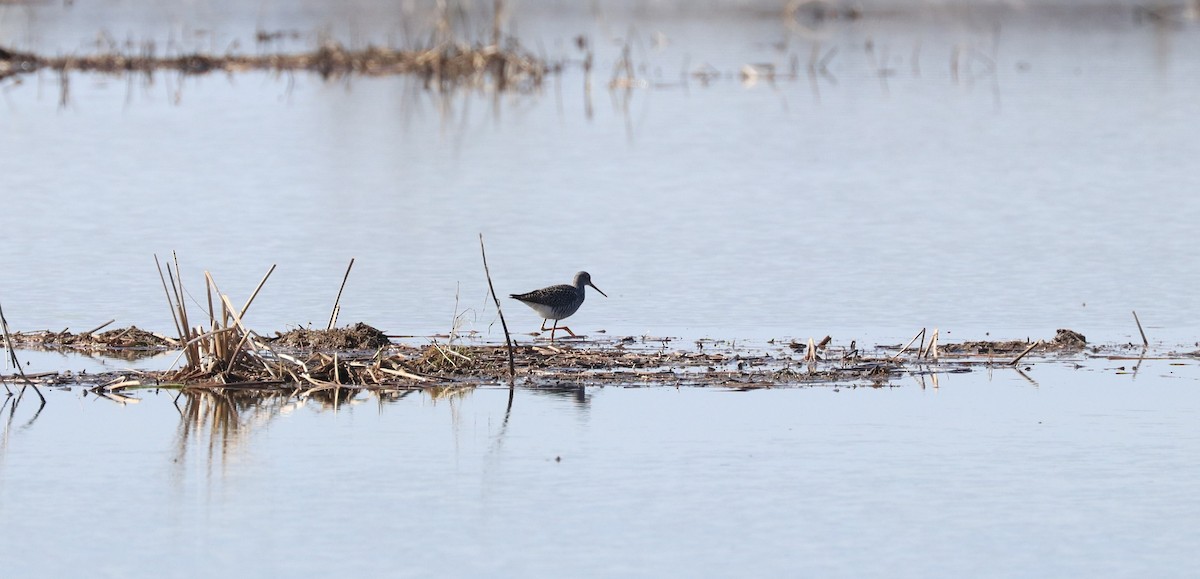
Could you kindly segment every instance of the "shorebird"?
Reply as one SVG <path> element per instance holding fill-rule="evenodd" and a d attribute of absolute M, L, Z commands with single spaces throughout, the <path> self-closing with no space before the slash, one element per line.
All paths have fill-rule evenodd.
<path fill-rule="evenodd" d="M 585 301 L 585 286 L 590 286 L 602 295 L 607 296 L 604 292 L 592 284 L 590 274 L 584 271 L 579 271 L 575 276 L 572 285 L 563 284 L 546 287 L 522 294 L 511 294 L 510 297 L 519 301 L 530 307 L 543 318 L 541 332 L 551 331 L 551 344 L 554 339 L 554 334 L 557 329 L 562 329 L 574 338 L 576 336 L 569 327 L 558 328 L 557 323 L 575 313 Z M 554 320 L 554 325 L 550 328 L 544 328 L 546 320 Z"/>

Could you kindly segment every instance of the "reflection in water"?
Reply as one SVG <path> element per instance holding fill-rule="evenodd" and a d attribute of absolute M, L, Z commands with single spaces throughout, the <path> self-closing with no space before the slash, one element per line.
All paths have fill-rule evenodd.
<path fill-rule="evenodd" d="M 181 471 L 179 475 L 182 481 L 190 459 L 200 459 L 209 477 L 217 470 L 223 476 L 226 469 L 244 449 L 251 436 L 273 422 L 275 418 L 289 414 L 301 408 L 337 411 L 345 405 L 358 405 L 374 400 L 380 409 L 389 404 L 399 402 L 415 392 L 425 392 L 434 403 L 445 401 L 450 405 L 452 421 L 457 427 L 461 402 L 475 390 L 475 385 L 458 385 L 422 390 L 386 391 L 368 391 L 346 388 L 315 388 L 307 391 L 295 390 L 284 391 L 224 389 L 201 390 L 195 389 L 181 391 L 174 402 L 181 417 L 177 432 L 174 462 Z M 511 412 L 511 396 L 508 407 Z"/>
<path fill-rule="evenodd" d="M 196 453 L 202 453 L 208 474 L 219 465 L 223 470 L 256 430 L 264 428 L 276 418 L 306 407 L 337 412 L 343 405 L 355 405 L 367 402 L 373 397 L 380 407 L 403 399 L 415 391 L 381 391 L 363 395 L 361 391 L 347 388 L 331 388 L 305 392 L 231 389 L 217 390 L 186 390 L 181 392 L 174 402 L 181 418 L 177 433 L 175 462 L 181 468 L 186 468 L 188 458 Z"/>
<path fill-rule="evenodd" d="M 3 430 L 0 434 L 0 466 L 6 454 L 15 417 L 28 386 L 22 386 L 14 397 L 11 389 L 5 384 L 6 389 L 8 389 L 8 395 L 0 407 L 0 416 L 4 422 Z M 39 394 L 39 403 L 32 416 L 18 428 L 23 431 L 29 429 L 37 420 L 45 406 L 46 402 L 37 388 L 33 387 L 34 391 Z"/>
<path fill-rule="evenodd" d="M 184 390 L 175 398 L 175 406 L 180 415 L 174 460 L 181 481 L 186 479 L 189 464 L 202 464 L 208 477 L 227 474 L 225 470 L 244 450 L 251 437 L 276 419 L 302 408 L 337 411 L 344 405 L 356 405 L 374 401 L 382 411 L 383 406 L 401 401 L 416 392 L 422 392 L 434 404 L 444 402 L 450 406 L 451 421 L 457 434 L 460 428 L 462 403 L 478 388 L 473 383 L 420 390 L 392 391 L 364 391 L 344 388 L 303 391 L 276 391 L 240 389 Z M 573 406 L 586 414 L 591 398 L 582 384 L 565 384 L 560 386 L 529 389 L 532 394 L 569 400 Z M 495 451 L 502 447 L 513 410 L 514 390 L 510 389 L 504 416 L 495 440 Z"/>
<path fill-rule="evenodd" d="M 566 383 L 529 390 L 533 394 L 567 399 L 571 399 L 576 407 L 582 410 L 586 410 L 589 406 L 591 399 L 591 395 L 587 393 L 586 389 L 582 383 L 576 384 Z"/>
<path fill-rule="evenodd" d="M 290 392 L 242 391 L 229 389 L 222 391 L 182 391 L 175 401 L 175 406 L 179 410 L 181 419 L 177 436 L 177 450 L 175 462 L 181 469 L 186 469 L 189 454 L 203 450 L 207 474 L 211 477 L 214 465 L 220 465 L 223 474 L 229 458 L 240 449 L 252 430 L 266 425 L 279 415 L 288 413 L 304 403 L 295 399 Z"/>

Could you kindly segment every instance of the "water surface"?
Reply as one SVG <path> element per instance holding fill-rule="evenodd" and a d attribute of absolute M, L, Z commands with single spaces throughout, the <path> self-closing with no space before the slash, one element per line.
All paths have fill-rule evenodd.
<path fill-rule="evenodd" d="M 749 9 L 721 19 L 668 11 L 590 13 L 581 9 L 532 7 L 511 17 L 522 41 L 554 58 L 582 58 L 570 40 L 584 34 L 598 53 L 590 93 L 577 66 L 532 95 L 434 95 L 407 79 L 322 79 L 261 74 L 128 80 L 78 75 L 71 80 L 69 105 L 60 108 L 58 80 L 47 73 L 6 89 L 0 167 L 10 243 L 0 249 L 0 259 L 14 272 L 0 288 L 11 324 L 19 329 L 91 327 L 106 319 L 173 332 L 151 255 L 178 251 L 188 285 L 200 293 L 203 269 L 212 270 L 222 290 L 242 302 L 271 264 L 280 265 L 247 321 L 264 332 L 326 320 L 347 261 L 358 260 L 342 302 L 344 321 L 365 321 L 401 335 L 449 331 L 457 294 L 473 329 L 497 336 L 479 261 L 477 233 L 487 236 L 497 290 L 507 294 L 565 281 L 584 268 L 612 298 L 590 300 L 572 322 L 587 331 L 718 338 L 834 335 L 838 340 L 901 340 L 925 325 L 965 338 L 1043 336 L 1067 326 L 1097 340 L 1120 342 L 1137 335 L 1129 311 L 1137 309 L 1157 341 L 1194 343 L 1200 314 L 1192 295 L 1200 276 L 1191 257 L 1200 205 L 1195 198 L 1196 119 L 1187 113 L 1197 96 L 1194 28 L 1139 25 L 1129 12 L 1115 11 L 1098 21 L 1010 10 L 932 12 L 831 23 L 816 39 L 787 27 L 777 15 Z M 61 6 L 9 9 L 9 39 L 47 51 L 69 49 L 94 23 Z M 647 89 L 608 91 L 613 67 L 627 42 Z M 216 29 L 231 37 L 248 27 L 312 30 L 313 20 L 267 12 L 262 18 Z M 747 84 L 737 79 L 744 64 L 769 63 L 786 73 L 796 61 L 799 79 Z M 115 11 L 116 26 L 153 38 L 164 30 Z M 829 76 L 806 74 L 813 45 L 829 58 Z M 707 66 L 726 75 L 707 85 L 680 75 Z M 532 328 L 535 315 L 510 302 L 514 326 Z M 366 29 L 344 37 L 387 39 Z M 350 22 L 323 13 L 315 22 Z"/>
<path fill-rule="evenodd" d="M 327 320 L 347 261 L 358 259 L 341 301 L 341 319 L 418 337 L 458 328 L 499 339 L 480 264 L 477 234 L 484 233 L 498 293 L 520 292 L 563 281 L 585 268 L 610 299 L 593 294 L 569 323 L 577 332 L 745 340 L 833 335 L 838 345 L 904 342 L 923 327 L 939 327 L 943 339 L 1048 337 L 1067 326 L 1102 344 L 1139 340 L 1130 310 L 1137 310 L 1153 343 L 1186 353 L 1200 340 L 1196 236 L 1198 51 L 1195 24 L 1153 25 L 1126 8 L 980 7 L 890 11 L 801 32 L 764 4 L 706 3 L 711 10 L 638 2 L 607 10 L 568 3 L 520 3 L 508 22 L 525 46 L 552 59 L 579 60 L 575 37 L 585 35 L 597 59 L 590 81 L 576 64 L 534 94 L 430 93 L 411 79 L 254 74 L 148 80 L 72 75 L 64 103 L 61 79 L 49 73 L 0 84 L 0 189 L 4 201 L 0 299 L 12 328 L 83 331 L 112 318 L 165 334 L 174 330 L 152 257 L 177 251 L 196 312 L 204 301 L 203 270 L 240 305 L 272 264 L 279 264 L 245 321 L 263 333 Z M 1196 567 L 1200 439 L 1195 361 L 1081 359 L 1010 369 L 907 378 L 882 388 L 827 387 L 736 392 L 708 389 L 594 387 L 551 392 L 493 388 L 338 400 L 176 398 L 174 392 L 139 391 L 114 400 L 74 390 L 0 399 L 0 530 L 6 577 L 74 575 L 84 568 L 100 576 L 552 575 L 1189 576 Z M 341 12 L 321 3 L 149 3 L 0 5 L 0 44 L 55 54 L 152 39 L 162 51 L 311 49 L 324 34 L 352 45 L 416 43 L 414 13 L 363 2 Z M 25 352 L 26 371 L 111 371 L 131 364 Z M 635 63 L 635 89 L 607 88 L 626 44 Z M 540 319 L 509 301 L 509 327 L 533 330 Z M 298 32 L 276 46 L 255 45 L 257 30 Z M 745 65 L 773 65 L 780 78 L 741 79 Z M 813 51 L 829 66 L 807 73 Z M 717 71 L 709 83 L 687 73 Z"/>
<path fill-rule="evenodd" d="M 75 392 L 52 392 L 45 408 L 32 420 L 37 400 L 25 399 L 5 425 L 0 463 L 0 536 L 8 547 L 8 576 L 56 575 L 86 568 L 106 576 L 325 575 L 331 572 L 380 575 L 813 575 L 900 576 L 1022 575 L 1187 576 L 1196 565 L 1195 526 L 1200 507 L 1193 491 L 1200 478 L 1196 365 L 1146 361 L 1136 376 L 1116 370 L 1117 363 L 1035 364 L 1025 378 L 1010 369 L 941 376 L 937 388 L 907 382 L 884 389 L 831 387 L 743 392 L 682 388 L 593 388 L 563 393 L 518 389 L 509 412 L 507 390 L 486 388 L 439 398 L 418 392 L 387 403 L 366 396 L 338 407 L 285 399 L 262 400 L 231 415 L 207 406 L 191 409 L 185 396 L 172 408 L 173 393 L 132 393 L 142 402 L 125 406 Z"/>

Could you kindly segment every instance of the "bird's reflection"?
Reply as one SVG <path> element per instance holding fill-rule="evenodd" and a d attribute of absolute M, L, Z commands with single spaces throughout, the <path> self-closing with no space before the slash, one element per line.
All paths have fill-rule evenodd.
<path fill-rule="evenodd" d="M 587 391 L 582 383 L 558 383 L 556 384 L 530 389 L 529 391 L 532 395 L 571 400 L 574 406 L 581 410 L 585 410 L 589 408 L 591 400 L 591 396 Z"/>

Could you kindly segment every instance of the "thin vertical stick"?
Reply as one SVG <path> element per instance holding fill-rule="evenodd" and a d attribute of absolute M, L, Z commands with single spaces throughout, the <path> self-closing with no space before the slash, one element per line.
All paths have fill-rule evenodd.
<path fill-rule="evenodd" d="M 929 343 L 925 350 L 924 355 L 926 357 L 930 357 L 937 361 L 938 357 L 937 347 L 938 335 L 938 329 L 936 327 L 931 334 Z"/>
<path fill-rule="evenodd" d="M 155 263 L 158 270 L 165 294 L 168 300 L 168 303 L 177 332 L 182 340 L 186 340 L 186 334 L 181 327 L 176 311 L 174 303 L 172 302 L 171 293 L 168 289 L 166 278 L 163 273 L 162 267 L 156 254 L 154 254 Z M 169 270 L 169 263 L 168 265 L 168 272 Z"/>
<path fill-rule="evenodd" d="M 186 305 L 182 297 L 187 294 L 184 289 L 177 254 L 172 252 L 174 263 L 174 275 L 169 262 L 167 268 L 168 278 L 171 282 L 179 318 L 179 323 L 184 332 L 180 337 L 186 344 L 190 339 L 191 327 L 187 317 Z M 186 352 L 190 368 L 199 368 L 199 347 L 193 344 Z"/>
<path fill-rule="evenodd" d="M 1140 333 L 1143 340 L 1144 347 L 1148 347 L 1148 341 L 1141 325 L 1135 310 L 1133 311 L 1133 315 L 1137 324 Z"/>
<path fill-rule="evenodd" d="M 0 306 L 0 328 L 3 332 L 3 336 L 10 360 L 26 384 L 33 387 L 44 405 L 45 399 L 40 390 L 25 374 L 16 355 L 15 350 L 10 335 L 7 321 L 3 313 L 2 306 Z"/>
<path fill-rule="evenodd" d="M 479 236 L 482 257 L 490 292 L 497 310 L 505 336 L 508 356 L 508 362 L 510 373 L 510 388 L 515 385 L 515 365 L 513 348 L 510 336 L 502 311 L 501 304 L 495 292 L 487 263 L 482 232 Z"/>
<path fill-rule="evenodd" d="M 339 289 L 327 328 L 327 330 L 332 330 L 335 326 L 339 311 L 340 298 L 342 294 L 355 261 L 353 257 L 350 261 L 346 271 L 341 285 Z"/>

